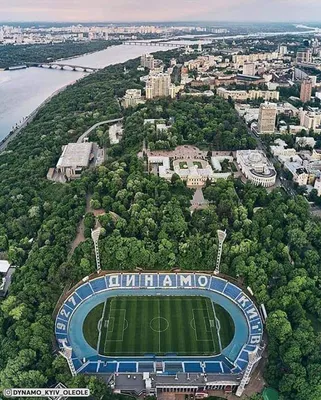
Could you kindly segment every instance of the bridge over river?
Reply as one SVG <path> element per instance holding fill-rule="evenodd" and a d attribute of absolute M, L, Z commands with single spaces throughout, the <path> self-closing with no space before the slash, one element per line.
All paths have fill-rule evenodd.
<path fill-rule="evenodd" d="M 61 63 L 54 62 L 50 63 L 28 63 L 27 66 L 30 67 L 34 67 L 52 69 L 56 69 L 72 71 L 83 72 L 96 72 L 102 69 L 104 68 L 102 68 L 85 66 L 81 65 L 74 65 L 65 63 Z"/>
<path fill-rule="evenodd" d="M 123 45 L 127 45 L 144 46 L 150 46 L 167 47 L 171 47 L 176 48 L 183 47 L 187 46 L 185 44 L 169 42 L 153 41 L 126 41 L 122 42 Z"/>

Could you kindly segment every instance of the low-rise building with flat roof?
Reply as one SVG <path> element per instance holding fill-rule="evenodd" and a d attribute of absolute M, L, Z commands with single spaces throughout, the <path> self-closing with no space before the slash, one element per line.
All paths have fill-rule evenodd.
<path fill-rule="evenodd" d="M 14 269 L 7 260 L 0 260 L 0 297 L 4 297 L 6 294 L 8 290 L 9 286 L 11 282 L 11 276 L 14 270 Z"/>
<path fill-rule="evenodd" d="M 89 167 L 90 162 L 94 156 L 92 152 L 93 147 L 93 143 L 89 142 L 83 143 L 70 143 L 64 146 L 63 147 L 63 151 L 58 161 L 56 168 L 58 172 L 64 175 L 69 179 L 74 179 L 80 176 L 81 173 L 84 169 Z"/>

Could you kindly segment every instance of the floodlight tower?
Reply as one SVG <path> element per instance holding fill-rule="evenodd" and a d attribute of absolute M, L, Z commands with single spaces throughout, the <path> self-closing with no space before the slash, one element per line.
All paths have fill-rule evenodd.
<path fill-rule="evenodd" d="M 223 244 L 227 235 L 226 232 L 227 231 L 217 230 L 217 232 L 219 243 L 217 258 L 216 265 L 214 272 L 215 275 L 219 274 L 220 270 L 221 256 L 222 256 Z"/>
<path fill-rule="evenodd" d="M 91 230 L 91 235 L 94 245 L 95 254 L 96 260 L 96 264 L 97 272 L 99 273 L 101 272 L 101 268 L 100 259 L 98 242 L 101 231 L 101 227 L 99 227 L 94 230 Z"/>

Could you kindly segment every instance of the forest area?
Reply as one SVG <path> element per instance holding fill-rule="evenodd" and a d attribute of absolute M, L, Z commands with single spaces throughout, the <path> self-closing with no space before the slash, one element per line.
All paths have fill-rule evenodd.
<path fill-rule="evenodd" d="M 98 41 L 82 42 L 77 42 L 69 41 L 62 43 L 41 44 L 33 45 L 0 45 L 0 67 L 5 69 L 13 66 L 17 66 L 32 63 L 52 62 L 64 58 L 68 58 L 103 50 L 114 45 L 120 44 L 120 42 L 112 40 L 106 41 L 102 40 Z"/>
<path fill-rule="evenodd" d="M 66 185 L 46 181 L 47 170 L 57 162 L 62 145 L 75 140 L 88 128 L 98 121 L 123 116 L 117 98 L 122 96 L 127 88 L 140 88 L 138 60 L 125 63 L 128 73 L 124 74 L 123 65 L 112 66 L 87 77 L 58 95 L 42 109 L 34 121 L 0 155 L 0 253 L 17 266 L 9 296 L 0 303 L 0 389 L 11 387 L 48 387 L 60 381 L 69 387 L 89 387 L 95 399 L 118 397 L 110 394 L 101 379 L 85 376 L 71 377 L 65 359 L 53 353 L 54 332 L 52 315 L 57 301 L 64 290 L 95 270 L 95 258 L 89 232 L 95 222 L 92 212 L 85 215 L 85 233 L 87 240 L 78 246 L 73 254 L 69 255 L 70 246 L 76 234 L 77 226 L 85 212 L 86 195 L 91 194 L 91 207 L 107 212 L 99 218 L 103 229 L 100 242 L 102 267 L 107 270 L 133 270 L 137 267 L 150 270 L 169 270 L 176 267 L 186 270 L 212 271 L 217 251 L 216 229 L 227 229 L 227 234 L 222 261 L 222 271 L 251 287 L 259 304 L 264 303 L 269 314 L 266 325 L 269 358 L 265 377 L 268 383 L 280 391 L 282 400 L 319 400 L 321 396 L 320 324 L 321 320 L 321 222 L 310 217 L 308 205 L 302 195 L 291 198 L 278 188 L 270 193 L 263 188 L 232 179 L 207 185 L 203 192 L 210 204 L 207 209 L 190 213 L 190 203 L 193 193 L 175 174 L 171 182 L 146 174 L 144 160 L 136 157 L 144 138 L 158 144 L 152 132 L 142 130 L 143 118 L 175 118 L 171 133 L 178 142 L 207 143 L 214 149 L 229 150 L 241 145 L 245 147 L 252 145 L 230 104 L 218 98 L 152 102 L 143 107 L 125 112 L 124 139 L 108 150 L 108 160 L 97 169 L 86 171 L 79 180 Z M 176 144 L 167 138 L 170 147 Z"/>

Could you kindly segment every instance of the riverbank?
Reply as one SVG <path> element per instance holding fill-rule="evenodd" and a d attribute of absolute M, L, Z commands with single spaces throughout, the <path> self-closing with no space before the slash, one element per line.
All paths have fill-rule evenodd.
<path fill-rule="evenodd" d="M 5 71 L 0 73 L 0 139 L 4 139 L 18 122 L 22 120 L 25 116 L 29 115 L 38 107 L 53 93 L 60 88 L 65 86 L 86 75 L 82 72 L 68 71 L 61 71 L 57 69 L 33 68 L 13 72 Z M 161 47 L 145 45 L 139 46 L 118 45 L 116 46 L 109 46 L 107 49 L 78 57 L 72 57 L 67 62 L 71 65 L 79 65 L 90 66 L 94 68 L 104 68 L 110 65 L 118 64 L 141 56 L 142 54 L 160 51 L 172 50 L 172 47 Z"/>

